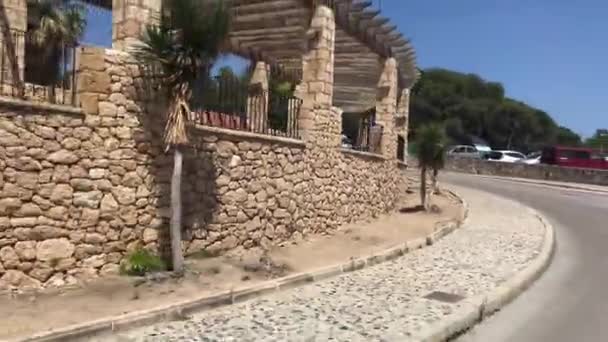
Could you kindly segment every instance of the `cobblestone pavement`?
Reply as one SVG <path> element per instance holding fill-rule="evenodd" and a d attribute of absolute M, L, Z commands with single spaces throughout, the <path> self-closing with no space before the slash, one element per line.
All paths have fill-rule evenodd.
<path fill-rule="evenodd" d="M 398 259 L 324 281 L 215 310 L 199 313 L 186 320 L 159 324 L 123 333 L 118 336 L 99 338 L 99 341 L 352 341 L 404 341 L 417 331 L 450 315 L 460 305 L 423 298 L 435 290 L 467 297 L 487 292 L 524 267 L 540 250 L 545 232 L 539 220 L 520 204 L 475 190 L 454 187 L 470 204 L 470 219 L 463 227 L 432 246 L 408 254 Z"/>

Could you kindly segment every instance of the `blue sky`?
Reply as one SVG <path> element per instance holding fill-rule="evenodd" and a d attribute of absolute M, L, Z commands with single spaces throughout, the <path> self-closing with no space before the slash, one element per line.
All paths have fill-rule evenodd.
<path fill-rule="evenodd" d="M 516 98 L 550 113 L 556 121 L 586 136 L 593 134 L 596 128 L 608 127 L 608 19 L 608 0 L 583 0 L 579 2 L 560 0 L 540 0 L 528 1 L 518 0 L 500 1 L 466 0 L 459 1 L 445 0 L 406 1 L 400 0 L 382 0 L 383 13 L 392 19 L 406 36 L 410 37 L 417 51 L 419 63 L 422 67 L 443 67 L 460 71 L 476 73 L 488 80 L 501 82 L 505 87 L 508 96 Z"/>
<path fill-rule="evenodd" d="M 405 35 L 411 39 L 417 51 L 420 67 L 441 67 L 478 74 L 488 80 L 502 82 L 508 95 L 549 112 L 559 124 L 564 125 L 585 136 L 591 135 L 597 128 L 608 127 L 608 0 L 582 0 L 576 5 L 574 1 L 556 0 L 540 0 L 530 1 L 518 0 L 500 1 L 466 0 L 459 1 L 449 0 L 382 0 L 383 14 L 391 18 Z M 90 15 L 90 27 L 96 29 L 86 35 L 85 42 L 108 45 L 110 41 L 110 29 L 99 30 L 100 27 L 110 27 L 111 23 L 109 16 Z"/>

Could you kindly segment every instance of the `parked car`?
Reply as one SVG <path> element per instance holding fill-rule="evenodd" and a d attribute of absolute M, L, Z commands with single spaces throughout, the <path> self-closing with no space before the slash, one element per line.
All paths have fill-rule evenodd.
<path fill-rule="evenodd" d="M 525 159 L 527 157 L 521 153 L 516 151 L 504 150 L 499 150 L 497 151 L 493 151 L 487 154 L 485 158 L 490 161 L 504 162 L 513 163 L 518 162 Z"/>
<path fill-rule="evenodd" d="M 461 144 L 470 145 L 474 146 L 480 154 L 482 158 L 488 153 L 492 151 L 491 147 L 489 145 L 486 141 L 479 137 L 471 135 L 469 135 L 468 138 L 469 142 L 462 141 L 460 142 Z"/>
<path fill-rule="evenodd" d="M 473 158 L 477 159 L 481 158 L 481 153 L 474 146 L 470 145 L 457 145 L 449 148 L 447 153 L 449 157 L 469 158 Z"/>
<path fill-rule="evenodd" d="M 492 150 L 488 145 L 474 144 L 475 149 L 479 152 L 480 157 L 482 158 L 486 155 L 492 151 Z"/>
<path fill-rule="evenodd" d="M 543 164 L 555 165 L 565 167 L 591 168 L 592 169 L 608 169 L 608 160 L 600 153 L 598 153 L 592 149 L 588 148 L 578 148 L 558 146 L 553 146 L 543 149 L 541 160 Z"/>
<path fill-rule="evenodd" d="M 525 159 L 521 160 L 520 162 L 530 165 L 537 165 L 541 163 L 541 160 L 542 152 L 535 152 L 528 154 Z"/>

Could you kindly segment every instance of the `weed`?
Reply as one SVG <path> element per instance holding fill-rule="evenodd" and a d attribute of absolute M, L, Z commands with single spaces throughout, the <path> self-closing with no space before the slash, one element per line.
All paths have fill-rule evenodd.
<path fill-rule="evenodd" d="M 142 276 L 150 272 L 156 272 L 166 270 L 166 266 L 162 259 L 156 255 L 152 254 L 150 251 L 143 249 L 138 249 L 129 254 L 125 260 L 121 265 L 120 270 L 122 275 L 138 276 Z"/>

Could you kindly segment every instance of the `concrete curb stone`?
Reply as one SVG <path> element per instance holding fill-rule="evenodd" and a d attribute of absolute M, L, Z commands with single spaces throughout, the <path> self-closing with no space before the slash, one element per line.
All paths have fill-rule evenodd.
<path fill-rule="evenodd" d="M 469 215 L 469 207 L 467 202 L 454 191 L 446 190 L 463 205 L 463 219 L 456 221 L 445 221 L 437 223 L 434 232 L 425 237 L 412 240 L 371 255 L 359 258 L 353 258 L 349 261 L 344 263 L 325 267 L 314 271 L 289 275 L 285 277 L 271 280 L 266 282 L 229 291 L 225 291 L 215 295 L 186 300 L 181 302 L 151 309 L 142 310 L 118 316 L 110 317 L 57 329 L 53 329 L 12 340 L 11 342 L 87 341 L 95 335 L 108 335 L 115 332 L 128 330 L 161 322 L 182 319 L 191 313 L 233 304 L 278 291 L 284 290 L 330 278 L 342 274 L 358 270 L 398 258 L 412 251 L 429 246 L 465 224 Z"/>

